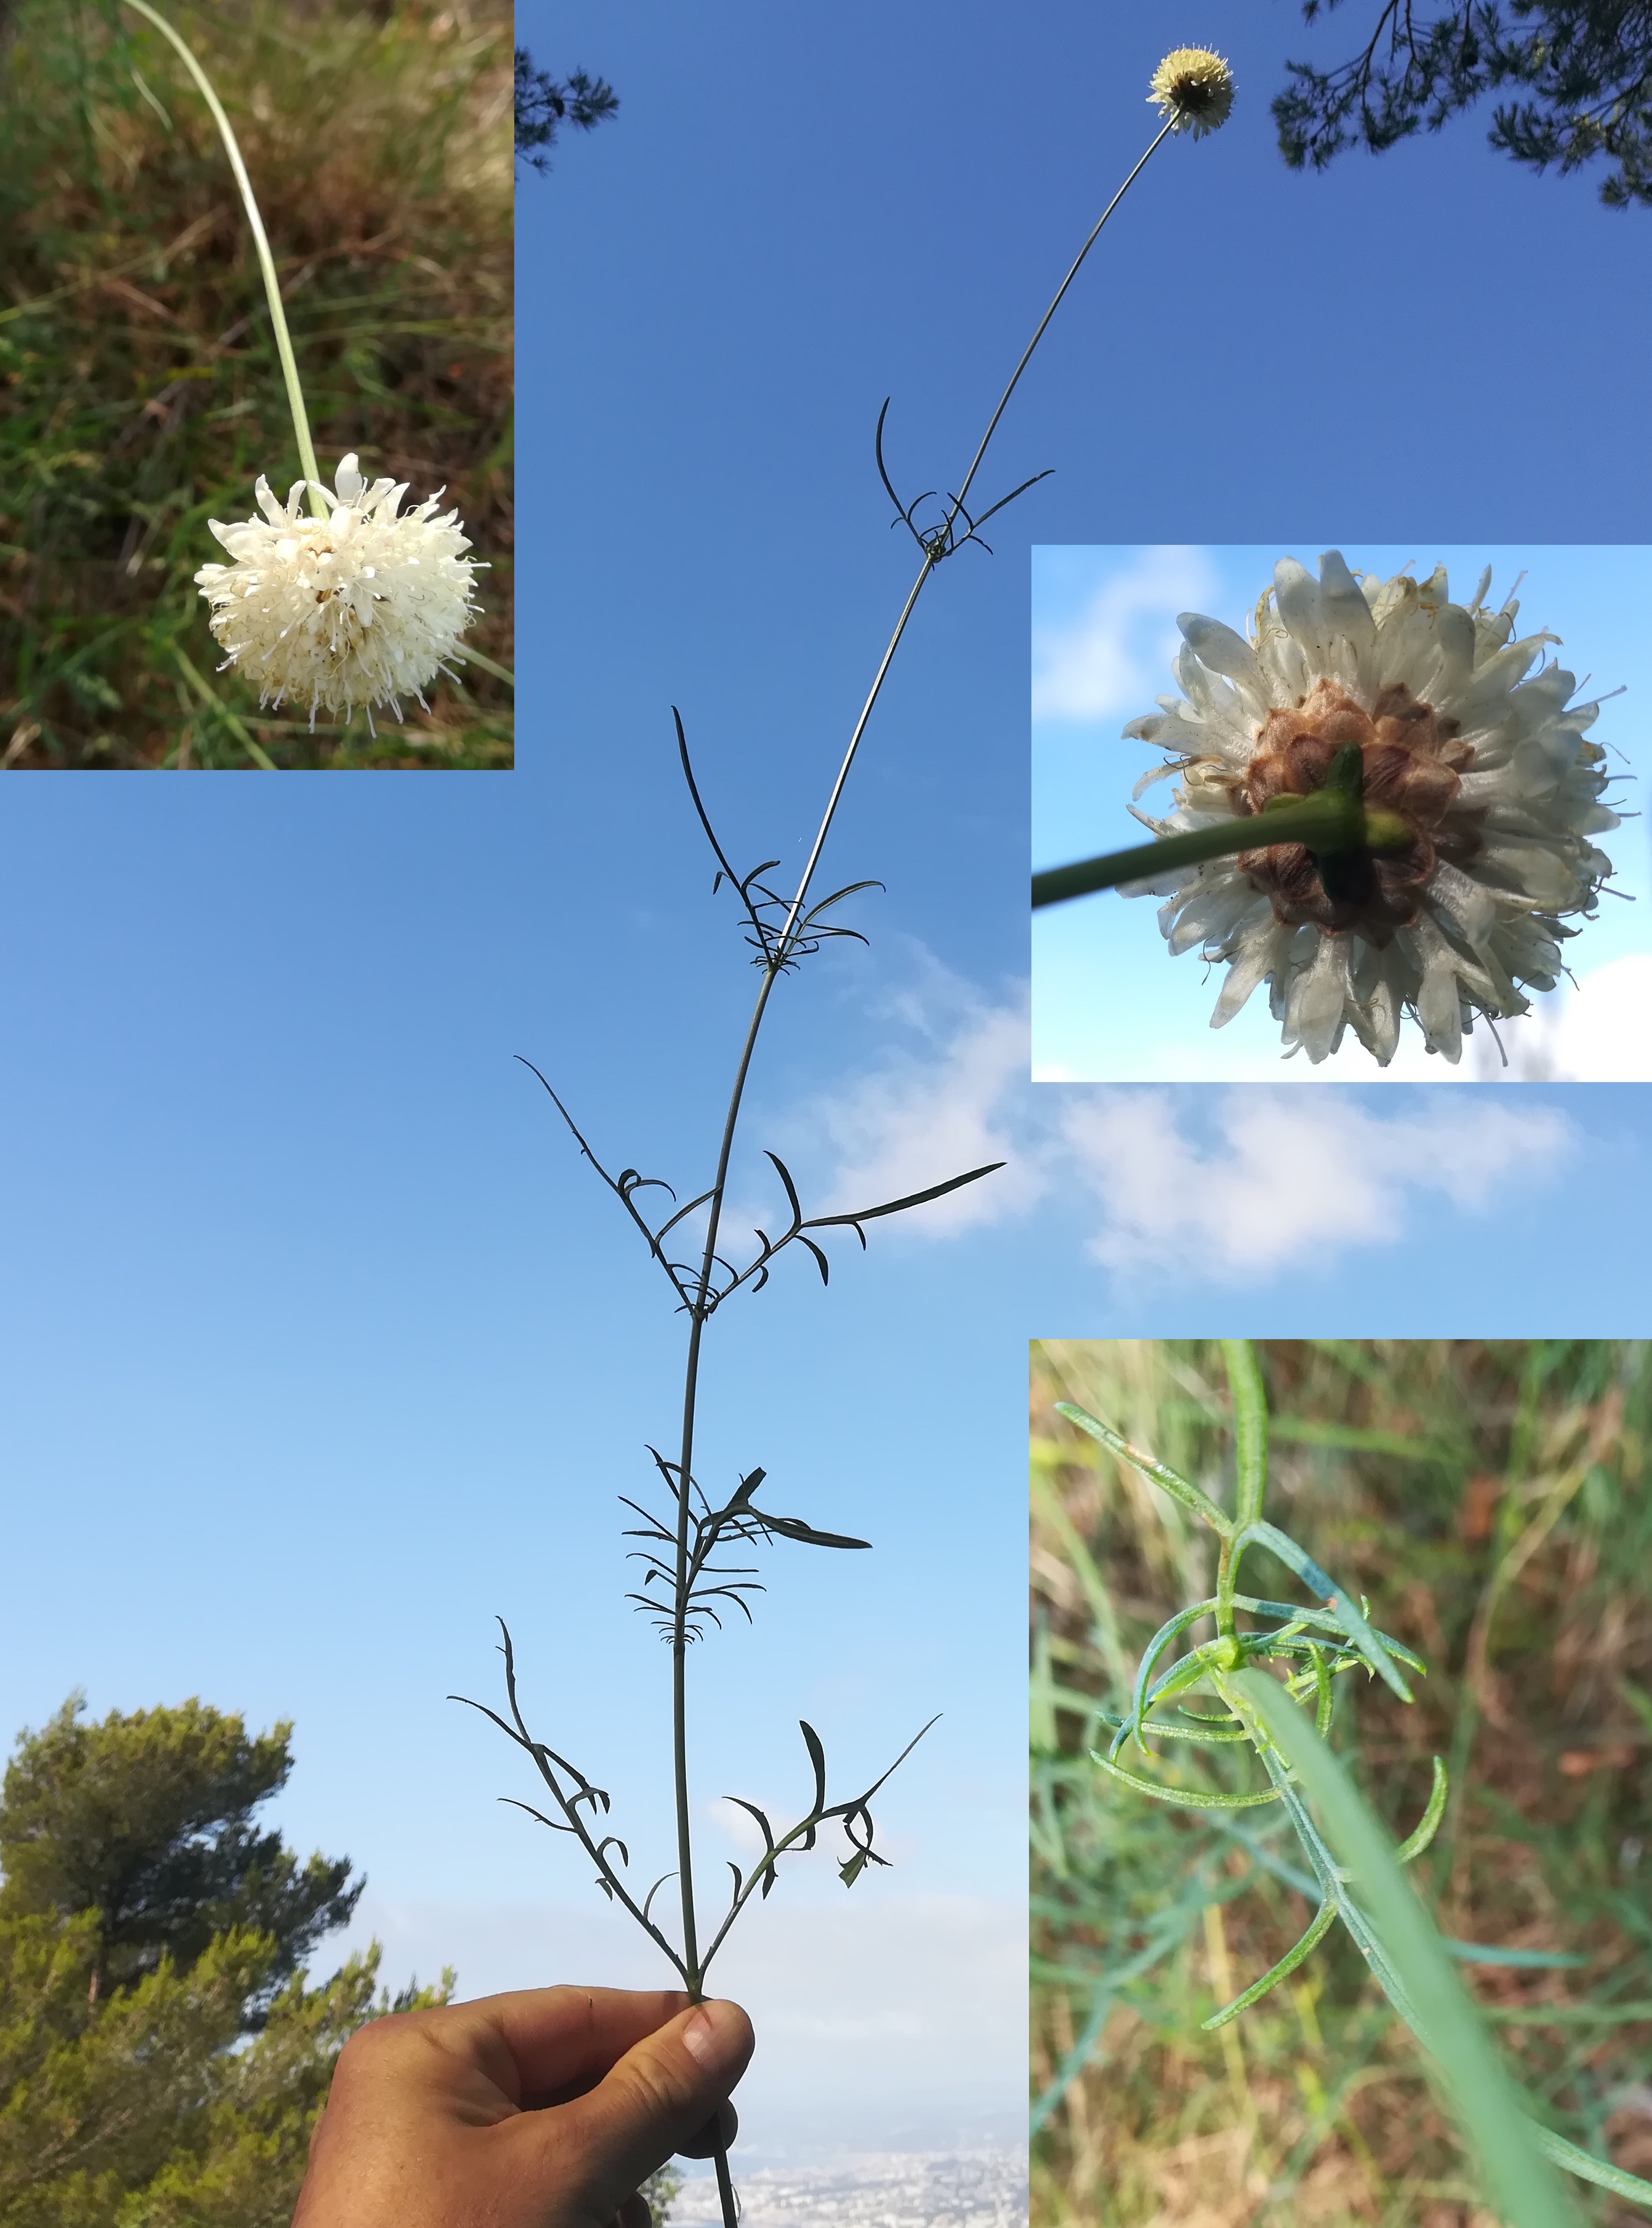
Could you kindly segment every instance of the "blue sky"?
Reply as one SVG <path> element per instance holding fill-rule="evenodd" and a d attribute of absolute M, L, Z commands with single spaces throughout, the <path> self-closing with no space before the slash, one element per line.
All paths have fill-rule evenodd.
<path fill-rule="evenodd" d="M 1159 153 L 1053 330 L 993 452 L 990 486 L 1058 468 L 927 594 L 849 790 L 828 872 L 887 883 L 856 903 L 873 948 L 837 947 L 785 988 L 755 1075 L 739 1200 L 767 1205 L 764 1143 L 828 1206 L 1001 1156 L 1013 1167 L 953 1206 L 838 1248 L 829 1293 L 797 1262 L 714 1326 L 704 1472 L 765 1463 L 778 1505 L 874 1540 L 872 1556 L 778 1563 L 770 1604 L 695 1668 L 707 1880 L 728 1854 L 714 1797 L 805 1793 L 798 1716 L 868 1777 L 935 1708 L 945 1717 L 885 1794 L 882 1826 L 898 1866 L 846 1896 L 828 1871 L 783 1883 L 727 1970 L 765 2038 L 747 2086 L 754 2140 L 848 2147 L 1013 2129 L 1023 2105 L 1024 1347 L 1032 1335 L 1640 1330 L 1649 1160 L 1640 1091 L 1098 1091 L 1027 1080 L 1028 554 L 1033 543 L 1289 544 L 1335 482 L 1339 534 L 1506 546 L 1633 540 L 1644 516 L 1645 217 L 1599 210 L 1588 183 L 1532 181 L 1487 151 L 1476 126 L 1313 179 L 1282 170 L 1265 110 L 1284 53 L 1310 45 L 1284 6 L 1105 11 L 1073 5 L 708 6 L 692 11 L 524 4 L 520 34 L 544 67 L 609 74 L 622 113 L 521 189 L 520 770 L 512 776 L 43 780 L 9 789 L 0 857 L 7 970 L 1 1362 L 15 1578 L 3 1642 L 10 1724 L 37 1723 L 78 1683 L 99 1713 L 189 1695 L 298 1723 L 287 1829 L 361 1863 L 395 1974 L 456 1962 L 462 1988 L 650 1975 L 561 1847 L 492 1798 L 528 1790 L 503 1739 L 442 1697 L 496 1692 L 490 1617 L 510 1618 L 534 1720 L 609 1783 L 644 1863 L 663 1847 L 664 1653 L 625 1610 L 617 1494 L 649 1486 L 645 1442 L 669 1431 L 682 1335 L 623 1225 L 512 1053 L 537 1060 L 613 1160 L 692 1183 L 707 1165 L 752 983 L 678 786 L 669 707 L 682 707 L 706 792 L 737 858 L 797 861 L 911 569 L 871 466 L 872 425 L 888 394 L 890 467 L 913 489 L 956 475 L 1055 279 L 1146 135 L 1145 80 L 1164 48 L 1200 35 L 1233 53 L 1241 101 L 1224 133 Z"/>
<path fill-rule="evenodd" d="M 1644 619 L 1652 590 L 1652 551 L 1636 547 L 1449 547 L 1350 545 L 1341 552 L 1354 569 L 1384 579 L 1409 567 L 1419 579 L 1444 563 L 1454 598 L 1466 604 L 1491 566 L 1490 609 L 1518 588 L 1518 634 L 1559 636 L 1545 653 L 1575 675 L 1578 702 L 1606 698 L 1590 738 L 1606 747 L 1623 827 L 1601 841 L 1617 871 L 1592 921 L 1566 949 L 1576 981 L 1534 996 L 1533 1015 L 1500 1026 L 1508 1068 L 1489 1029 L 1476 1028 L 1456 1070 L 1428 1054 L 1411 1026 L 1390 1070 L 1380 1071 L 1352 1036 L 1321 1066 L 1283 1058 L 1264 989 L 1218 1034 L 1208 1022 L 1225 970 L 1168 960 L 1154 901 L 1101 895 L 1041 911 L 1033 924 L 1033 1065 L 1036 1076 L 1105 1080 L 1428 1081 L 1643 1080 L 1652 1077 L 1652 870 L 1642 798 L 1652 752 L 1652 660 Z M 1316 573 L 1322 548 L 1338 546 L 1330 495 L 1298 535 L 1277 547 L 1047 547 L 1033 550 L 1033 856 L 1047 866 L 1141 842 L 1145 832 L 1128 810 L 1135 779 L 1163 761 L 1150 747 L 1122 739 L 1121 727 L 1179 691 L 1171 670 L 1180 611 L 1205 611 L 1243 632 L 1279 555 L 1292 554 Z M 1165 810 L 1168 788 L 1145 797 L 1143 809 Z"/>

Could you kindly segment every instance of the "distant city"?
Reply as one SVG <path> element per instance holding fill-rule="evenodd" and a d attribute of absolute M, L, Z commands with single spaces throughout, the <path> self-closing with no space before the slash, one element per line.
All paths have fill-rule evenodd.
<path fill-rule="evenodd" d="M 1025 2228 L 1028 2212 L 1028 2175 L 1026 2152 L 1004 2150 L 962 2153 L 871 2154 L 855 2156 L 828 2167 L 769 2167 L 742 2174 L 734 2161 L 743 2228 Z M 685 2184 L 670 2210 L 669 2228 L 716 2228 L 721 2218 L 714 2178 L 699 2174 Z"/>

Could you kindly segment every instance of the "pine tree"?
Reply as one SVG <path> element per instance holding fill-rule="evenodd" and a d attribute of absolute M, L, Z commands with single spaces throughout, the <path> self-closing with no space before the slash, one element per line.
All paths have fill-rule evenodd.
<path fill-rule="evenodd" d="M 515 143 L 516 156 L 542 174 L 549 170 L 549 152 L 563 124 L 587 131 L 618 112 L 618 99 L 610 84 L 579 68 L 561 81 L 535 67 L 527 49 L 515 49 Z"/>
<path fill-rule="evenodd" d="M 1600 159 L 1610 166 L 1598 191 L 1606 206 L 1652 205 L 1652 8 L 1646 0 L 1463 0 L 1434 15 L 1385 0 L 1366 46 L 1349 61 L 1327 71 L 1303 62 L 1286 65 L 1293 83 L 1272 104 L 1282 151 L 1290 166 L 1322 168 L 1351 144 L 1379 152 L 1425 127 L 1437 131 L 1489 92 L 1506 94 L 1493 112 L 1489 144 L 1540 173 L 1552 164 L 1564 174 Z M 1339 0 L 1304 0 L 1303 16 L 1309 22 L 1335 8 Z"/>
<path fill-rule="evenodd" d="M 409 1988 L 393 2000 L 377 1988 L 378 1945 L 312 1988 L 300 1967 L 317 1940 L 349 1918 L 364 1883 L 351 1881 L 349 1860 L 312 1856 L 302 1867 L 275 1832 L 257 1830 L 251 1815 L 284 1784 L 291 1769 L 290 1725 L 249 1739 L 241 1719 L 195 1702 L 86 1724 L 74 1696 L 42 1731 L 21 1735 L 0 1803 L 0 2228 L 286 2228 L 303 2175 L 310 2133 L 344 2040 L 368 2017 L 446 1999 L 452 1975 L 437 1990 Z"/>

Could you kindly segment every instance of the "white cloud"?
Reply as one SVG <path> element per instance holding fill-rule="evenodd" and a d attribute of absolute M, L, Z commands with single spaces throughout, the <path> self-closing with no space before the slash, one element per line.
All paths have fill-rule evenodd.
<path fill-rule="evenodd" d="M 1578 976 L 1575 985 L 1563 983 L 1555 992 L 1535 1001 L 1533 1014 L 1505 1026 L 1501 1032 L 1509 1062 L 1507 1079 L 1528 1081 L 1652 1082 L 1652 954 L 1629 954 Z M 1502 1073 L 1489 1040 L 1480 1066 L 1489 1077 Z"/>
<path fill-rule="evenodd" d="M 1156 1087 L 1035 1084 L 1028 1077 L 1026 1008 L 1021 996 L 993 1002 L 927 960 L 919 986 L 884 1008 L 906 1028 L 880 1065 L 808 1109 L 808 1125 L 836 1160 L 828 1194 L 841 1207 L 895 1195 L 987 1159 L 1007 1159 L 1004 1171 L 901 1220 L 912 1239 L 942 1239 L 1030 1211 L 1059 1183 L 1088 1192 L 1096 1209 L 1084 1241 L 1090 1256 L 1116 1271 L 1198 1275 L 1217 1283 L 1277 1274 L 1298 1261 L 1320 1261 L 1354 1246 L 1399 1244 L 1433 1202 L 1470 1214 L 1548 1180 L 1575 1144 L 1574 1126 L 1553 1106 L 1461 1092 L 1412 1094 L 1391 1113 L 1380 1099 L 1258 1085 L 1197 1092 Z M 1620 981 L 1613 999 L 1632 1004 L 1643 979 L 1631 971 Z"/>
<path fill-rule="evenodd" d="M 811 1111 L 835 1164 L 826 1212 L 840 1212 L 920 1190 L 966 1169 L 999 1160 L 1010 1165 L 912 1213 L 909 1227 L 932 1238 L 999 1221 L 1028 1207 L 1043 1187 L 1035 1162 L 1017 1155 L 1017 1130 L 1026 1130 L 1022 1104 L 1028 1086 L 1028 1024 L 1025 996 L 996 1005 L 930 961 L 920 994 L 906 993 L 890 1010 L 923 1040 L 917 1047 L 893 1048 L 884 1064 Z"/>
<path fill-rule="evenodd" d="M 1220 592 L 1212 562 L 1201 548 L 1168 546 L 1145 549 L 1134 570 L 1118 573 L 1103 583 L 1075 620 L 1062 627 L 1034 627 L 1033 644 L 1033 716 L 1047 720 L 1089 721 L 1151 712 L 1157 695 L 1171 688 L 1170 661 L 1179 643 L 1174 616 L 1180 611 L 1205 606 Z"/>
<path fill-rule="evenodd" d="M 1087 1250 L 1114 1270 L 1197 1271 L 1224 1282 L 1276 1271 L 1290 1263 L 1358 1245 L 1399 1243 L 1418 1204 L 1432 1194 L 1460 1210 L 1478 1211 L 1514 1181 L 1528 1187 L 1570 1149 L 1574 1132 L 1564 1115 L 1547 1106 L 1521 1107 L 1505 1101 L 1466 1104 L 1458 1094 L 1416 1113 L 1387 1114 L 1342 1096 L 1248 1088 L 1223 1092 L 1210 1103 L 1208 1138 L 1202 1145 L 1169 1091 L 1107 1088 L 1067 1100 L 1060 1132 L 1105 1218 Z"/>

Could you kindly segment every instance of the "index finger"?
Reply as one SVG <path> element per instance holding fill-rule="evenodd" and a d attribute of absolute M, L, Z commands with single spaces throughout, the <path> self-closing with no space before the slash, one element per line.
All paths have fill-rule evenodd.
<path fill-rule="evenodd" d="M 687 2009 L 690 1999 L 682 1991 L 629 1991 L 560 1985 L 540 1989 L 509 1992 L 477 2001 L 463 2008 L 498 2036 L 516 2068 L 522 2104 L 554 2103 L 586 2091 L 639 2042 Z"/>

